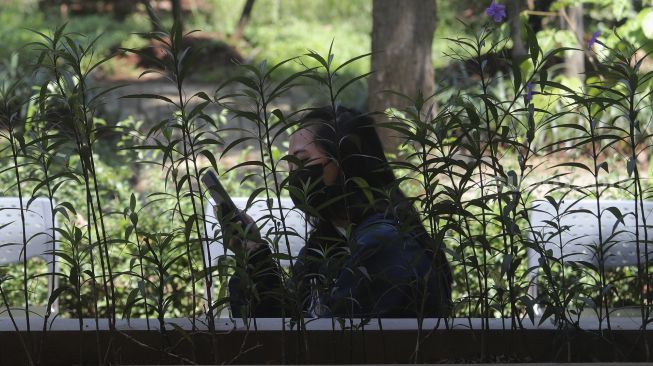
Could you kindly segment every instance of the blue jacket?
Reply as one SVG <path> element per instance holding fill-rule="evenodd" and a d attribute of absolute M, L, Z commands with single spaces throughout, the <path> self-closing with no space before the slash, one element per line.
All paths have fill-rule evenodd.
<path fill-rule="evenodd" d="M 229 282 L 231 308 L 234 317 L 278 317 L 282 316 L 291 317 L 301 312 L 305 316 L 386 317 L 414 317 L 418 314 L 429 317 L 446 316 L 451 308 L 451 273 L 441 248 L 436 249 L 437 256 L 410 232 L 401 232 L 399 223 L 380 214 L 372 214 L 355 226 L 346 245 L 328 249 L 304 247 L 299 254 L 289 277 L 284 281 L 282 272 L 275 263 L 270 248 L 265 246 L 246 257 L 237 256 L 236 272 Z"/>

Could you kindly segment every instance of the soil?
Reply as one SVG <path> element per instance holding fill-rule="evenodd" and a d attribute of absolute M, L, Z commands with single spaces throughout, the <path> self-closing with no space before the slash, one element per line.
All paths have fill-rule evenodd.
<path fill-rule="evenodd" d="M 222 41 L 210 34 L 193 34 L 183 38 L 181 46 L 182 50 L 190 49 L 189 57 L 193 58 L 191 61 L 194 66 L 193 74 L 197 75 L 203 72 L 213 72 L 217 69 L 233 68 L 238 64 L 243 62 L 244 58 L 237 49 Z M 165 46 L 161 41 L 152 39 L 147 46 L 136 52 L 127 52 L 121 53 L 116 57 L 117 61 L 121 63 L 121 68 L 127 67 L 127 68 L 138 71 L 137 76 L 148 70 L 164 70 L 167 57 Z M 124 80 L 135 79 L 122 75 L 112 75 L 108 74 L 101 77 L 105 80 Z M 160 75 L 153 73 L 146 77 L 146 79 L 153 79 L 160 78 Z M 162 40 L 166 43 L 170 42 L 169 37 Z M 114 51 L 118 52 L 120 51 L 117 47 Z M 145 79 L 142 76 L 140 80 Z"/>

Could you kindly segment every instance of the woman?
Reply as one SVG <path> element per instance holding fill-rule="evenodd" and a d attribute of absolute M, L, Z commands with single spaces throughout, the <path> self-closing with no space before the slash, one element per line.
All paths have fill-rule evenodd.
<path fill-rule="evenodd" d="M 442 247 L 429 236 L 412 204 L 398 187 L 398 182 L 385 156 L 372 117 L 344 107 L 338 107 L 335 113 L 330 106 L 313 110 L 303 117 L 289 144 L 290 173 L 286 186 L 293 201 L 306 215 L 313 228 L 287 279 L 283 280 L 285 273 L 278 268 L 268 245 L 259 240 L 230 240 L 230 246 L 237 254 L 236 273 L 229 282 L 231 308 L 235 317 L 322 316 L 367 317 L 432 317 L 447 316 L 451 306 L 451 272 Z"/>

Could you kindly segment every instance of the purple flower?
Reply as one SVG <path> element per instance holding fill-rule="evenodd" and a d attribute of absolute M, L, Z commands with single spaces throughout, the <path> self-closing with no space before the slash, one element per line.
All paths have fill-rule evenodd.
<path fill-rule="evenodd" d="M 527 84 L 527 93 L 525 97 L 525 99 L 526 103 L 530 103 L 534 94 L 532 81 Z"/>
<path fill-rule="evenodd" d="M 601 33 L 600 31 L 595 31 L 597 32 L 594 32 L 591 38 L 588 43 L 588 49 L 592 50 L 594 45 L 597 41 Z"/>
<path fill-rule="evenodd" d="M 493 0 L 490 6 L 485 11 L 488 16 L 492 18 L 495 23 L 499 23 L 503 21 L 506 17 L 506 9 L 505 5 L 497 4 L 495 0 Z"/>

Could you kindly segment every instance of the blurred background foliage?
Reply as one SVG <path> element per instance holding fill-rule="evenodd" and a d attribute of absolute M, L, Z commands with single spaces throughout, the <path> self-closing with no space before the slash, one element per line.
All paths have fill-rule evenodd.
<path fill-rule="evenodd" d="M 251 2 L 251 10 L 242 29 L 238 26 L 247 0 L 162 0 L 140 1 L 110 0 L 0 0 L 0 66 L 0 75 L 17 71 L 30 63 L 30 47 L 23 47 L 39 36 L 28 29 L 46 33 L 62 23 L 69 23 L 67 29 L 91 37 L 101 35 L 96 44 L 96 58 L 118 55 L 101 66 L 93 76 L 103 82 L 134 81 L 151 65 L 146 60 L 122 53 L 120 48 L 138 48 L 148 46 L 148 41 L 134 33 L 151 31 L 152 27 L 144 4 L 150 3 L 165 30 L 173 23 L 173 3 L 178 3 L 184 18 L 185 30 L 201 30 L 194 35 L 193 46 L 203 49 L 192 78 L 197 81 L 217 83 L 238 72 L 235 63 L 258 63 L 265 59 L 270 65 L 305 53 L 310 49 L 325 53 L 332 40 L 337 59 L 345 60 L 371 51 L 372 0 L 341 1 L 257 0 Z M 586 48 L 587 42 L 595 32 L 600 32 L 607 47 L 614 47 L 619 41 L 613 30 L 629 43 L 643 45 L 642 53 L 653 50 L 650 41 L 653 37 L 653 0 L 512 0 L 504 2 L 519 4 L 522 28 L 521 35 L 525 38 L 527 24 L 534 29 L 540 46 L 544 52 L 560 47 Z M 487 19 L 484 11 L 490 1 L 437 1 L 437 25 L 433 39 L 432 60 L 441 103 L 452 95 L 443 90 L 450 86 L 456 91 L 475 85 L 468 63 L 447 56 L 461 52 L 460 44 L 449 41 L 470 29 L 480 29 Z M 364 79 L 342 97 L 342 103 L 365 110 L 367 106 L 367 88 Z M 576 34 L 569 26 L 569 9 L 582 3 L 583 24 Z M 499 53 L 513 48 L 509 21 L 504 23 L 494 37 L 505 37 L 506 42 L 492 52 Z M 348 74 L 359 75 L 370 71 L 370 59 L 366 58 L 349 66 L 346 70 Z M 310 59 L 285 63 L 281 76 L 302 70 Z M 505 66 L 498 61 L 490 63 L 490 73 L 507 73 Z M 587 73 L 591 74 L 595 59 L 586 54 Z M 569 61 L 558 59 L 560 75 Z"/>
<path fill-rule="evenodd" d="M 254 0 L 246 24 L 238 28 L 247 0 L 161 0 L 139 1 L 111 0 L 0 0 L 0 75 L 16 75 L 33 61 L 33 49 L 25 46 L 39 37 L 28 29 L 46 33 L 60 24 L 68 23 L 67 30 L 91 37 L 102 35 L 96 43 L 96 58 L 118 55 L 99 67 L 93 76 L 101 83 L 131 82 L 152 80 L 152 73 L 139 80 L 139 75 L 152 65 L 148 60 L 120 52 L 121 48 L 149 47 L 148 41 L 134 33 L 151 31 L 152 27 L 145 4 L 149 3 L 160 18 L 162 27 L 168 30 L 173 21 L 173 3 L 178 3 L 184 18 L 184 29 L 200 31 L 193 35 L 192 46 L 202 48 L 192 80 L 217 84 L 238 72 L 237 63 L 256 64 L 266 59 L 269 65 L 306 53 L 310 49 L 325 54 L 332 40 L 337 59 L 346 60 L 371 51 L 372 15 L 372 0 L 338 1 Z M 526 24 L 533 28 L 540 46 L 544 52 L 560 47 L 585 48 L 594 32 L 600 32 L 602 42 L 612 48 L 620 42 L 613 30 L 626 41 L 643 46 L 642 53 L 653 50 L 650 41 L 653 37 L 653 0 L 511 0 L 503 3 L 515 3 L 520 7 L 521 33 L 525 40 Z M 456 92 L 477 85 L 469 62 L 447 56 L 461 52 L 461 45 L 450 41 L 470 29 L 478 29 L 487 23 L 484 11 L 491 1 L 437 1 L 437 24 L 433 38 L 432 59 L 438 94 L 437 103 L 442 104 Z M 341 97 L 343 103 L 364 110 L 368 107 L 367 82 L 363 79 Z M 505 37 L 506 41 L 492 51 L 497 54 L 512 49 L 510 22 L 503 22 L 494 37 Z M 583 23 L 576 35 L 569 25 L 569 9 L 581 3 Z M 364 58 L 345 69 L 347 75 L 359 75 L 370 71 L 370 58 Z M 284 64 L 279 77 L 304 69 L 313 60 L 303 59 Z M 489 72 L 495 75 L 507 74 L 510 70 L 497 58 L 489 58 Z M 305 105 L 300 100 L 315 93 L 307 90 L 288 102 L 295 108 Z M 584 58 L 588 75 L 595 69 L 595 59 L 586 52 Z M 558 58 L 558 76 L 563 77 L 569 60 Z M 508 84 L 492 85 L 500 96 L 506 94 Z M 127 115 L 111 115 L 109 110 L 106 119 L 124 119 Z M 579 86 L 579 80 L 560 79 Z"/>
<path fill-rule="evenodd" d="M 243 36 L 235 40 L 233 36 L 246 0 L 182 0 L 181 4 L 184 14 L 185 28 L 201 30 L 200 35 L 218 43 L 224 43 L 245 60 L 251 62 L 266 60 L 271 64 L 304 53 L 310 48 L 321 52 L 334 39 L 339 58 L 348 59 L 370 51 L 370 34 L 372 30 L 372 0 L 341 1 L 259 0 L 254 2 L 249 21 L 244 28 Z M 142 1 L 128 1 L 123 15 L 117 11 L 119 0 L 0 0 L 0 60 L 6 62 L 27 43 L 36 39 L 36 35 L 26 30 L 31 29 L 45 32 L 65 22 L 70 22 L 68 29 L 89 36 L 103 34 L 97 45 L 98 54 L 108 55 L 123 47 L 132 48 L 147 45 L 146 41 L 133 33 L 151 30 L 148 16 Z M 522 22 L 531 24 L 537 32 L 538 41 L 544 51 L 561 46 L 578 47 L 574 35 L 564 27 L 564 20 L 559 13 L 560 8 L 582 3 L 585 19 L 584 30 L 586 41 L 596 30 L 606 34 L 613 29 L 631 43 L 644 45 L 653 38 L 653 0 L 524 0 L 522 6 Z M 436 71 L 452 67 L 452 60 L 444 56 L 456 46 L 445 40 L 465 32 L 465 23 L 479 28 L 486 21 L 484 11 L 489 1 L 437 1 L 437 25 L 433 43 L 433 63 Z M 127 75 L 138 75 L 138 65 L 122 65 L 116 68 L 117 59 L 103 66 L 103 77 L 123 78 Z M 151 1 L 167 30 L 172 22 L 171 7 L 168 0 Z M 369 60 L 352 66 L 351 72 L 369 72 Z M 195 75 L 203 80 L 220 80 L 220 75 L 208 70 L 206 74 Z M 616 36 L 609 36 L 604 42 L 611 47 L 617 42 Z M 289 72 L 301 70 L 301 64 L 289 63 Z M 225 64 L 208 67 L 229 66 L 229 59 Z M 446 76 L 436 72 L 436 78 Z M 132 66 L 136 71 L 123 66 Z M 448 72 L 446 77 L 455 76 Z"/>

